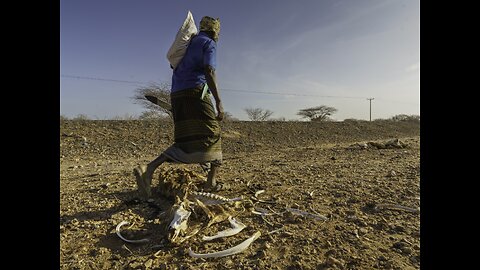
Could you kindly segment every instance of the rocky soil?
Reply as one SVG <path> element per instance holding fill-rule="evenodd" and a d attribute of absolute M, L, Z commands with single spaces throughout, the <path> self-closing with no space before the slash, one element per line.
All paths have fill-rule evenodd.
<path fill-rule="evenodd" d="M 420 269 L 420 126 L 418 122 L 357 121 L 316 123 L 308 122 L 222 122 L 224 161 L 218 176 L 219 181 L 231 183 L 230 189 L 219 191 L 220 195 L 231 198 L 241 196 L 248 198 L 260 190 L 266 190 L 257 197 L 274 203 L 256 203 L 256 207 L 275 214 L 262 217 L 246 211 L 237 216 L 247 227 L 237 235 L 205 243 L 201 238 L 229 227 L 227 222 L 216 224 L 177 246 L 166 243 L 160 234 L 160 215 L 168 205 L 155 188 L 153 201 L 148 202 L 139 199 L 132 170 L 135 166 L 149 162 L 173 142 L 173 126 L 170 122 L 147 121 L 61 121 L 60 129 L 60 269 Z M 188 248 L 199 253 L 214 252 L 234 246 L 258 231 L 263 234 L 242 253 L 226 257 L 202 259 L 189 257 Z M 115 234 L 115 227 L 122 221 L 128 221 L 131 225 L 125 227 L 127 236 L 138 239 L 147 237 L 153 241 L 142 244 L 125 243 Z M 203 173 L 199 165 L 165 164 L 161 170 L 183 167 Z M 154 185 L 158 184 L 157 173 L 154 179 Z M 312 215 L 301 215 L 299 210 Z M 316 219 L 322 215 L 328 220 Z"/>

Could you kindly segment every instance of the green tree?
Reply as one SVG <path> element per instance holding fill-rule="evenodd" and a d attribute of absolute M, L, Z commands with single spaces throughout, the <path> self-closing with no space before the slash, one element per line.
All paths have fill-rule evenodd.
<path fill-rule="evenodd" d="M 336 112 L 338 112 L 336 108 L 323 105 L 320 106 L 303 109 L 298 112 L 297 115 L 302 116 L 302 118 L 308 118 L 312 121 L 327 121 L 331 120 L 330 116 Z"/>

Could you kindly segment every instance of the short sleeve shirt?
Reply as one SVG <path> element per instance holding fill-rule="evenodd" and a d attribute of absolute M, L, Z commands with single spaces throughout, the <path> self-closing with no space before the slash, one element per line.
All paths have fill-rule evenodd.
<path fill-rule="evenodd" d="M 206 78 L 204 70 L 206 65 L 211 65 L 215 70 L 216 66 L 216 42 L 207 36 L 205 32 L 200 32 L 199 34 L 193 37 L 182 60 L 173 72 L 172 81 L 172 88 L 171 93 L 186 89 L 194 88 L 202 85 L 206 83 Z"/>

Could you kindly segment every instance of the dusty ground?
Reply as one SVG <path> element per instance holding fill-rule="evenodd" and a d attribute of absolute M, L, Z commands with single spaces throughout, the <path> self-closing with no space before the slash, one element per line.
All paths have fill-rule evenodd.
<path fill-rule="evenodd" d="M 217 192 L 225 197 L 250 196 L 260 189 L 266 190 L 258 198 L 277 202 L 273 204 L 257 203 L 258 207 L 282 212 L 287 207 L 327 216 L 327 222 L 290 214 L 261 217 L 248 212 L 239 215 L 239 219 L 248 226 L 240 234 L 208 243 L 202 242 L 200 233 L 179 246 L 166 245 L 159 234 L 158 214 L 164 210 L 165 202 L 154 189 L 155 201 L 149 203 L 138 199 L 132 170 L 136 165 L 147 163 L 172 143 L 172 124 L 165 122 L 144 121 L 61 121 L 60 134 L 60 269 L 420 269 L 420 213 L 398 209 L 381 208 L 382 204 L 392 204 L 416 209 L 420 208 L 420 123 L 365 122 L 361 121 L 318 123 L 296 122 L 241 122 L 223 123 L 224 162 L 218 180 L 232 184 L 231 189 Z M 258 230 L 263 234 L 245 252 L 228 257 L 204 259 L 190 258 L 188 248 L 200 253 L 217 251 L 238 244 Z M 144 244 L 130 244 L 122 242 L 115 233 L 115 226 L 123 220 L 133 223 L 131 237 L 149 237 L 154 241 Z M 406 144 L 404 148 L 380 149 L 371 145 L 364 149 L 355 143 L 378 142 L 382 143 L 395 138 Z M 227 228 L 228 223 L 211 226 L 209 234 Z M 202 172 L 198 165 L 168 165 L 164 168 L 179 166 Z M 283 226 L 277 233 L 266 234 Z"/>

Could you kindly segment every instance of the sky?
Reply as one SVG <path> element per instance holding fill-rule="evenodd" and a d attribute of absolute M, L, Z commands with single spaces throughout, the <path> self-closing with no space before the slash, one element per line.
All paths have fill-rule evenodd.
<path fill-rule="evenodd" d="M 249 120 L 244 108 L 260 108 L 273 111 L 272 119 L 300 120 L 299 110 L 324 105 L 336 108 L 337 112 L 330 117 L 335 120 L 354 119 L 369 120 L 371 107 L 372 120 L 389 118 L 397 114 L 420 115 L 420 11 L 419 0 L 248 0 L 237 1 L 217 0 L 100 0 L 60 0 L 60 114 L 69 118 L 83 114 L 92 119 L 104 119 L 139 115 L 146 109 L 132 100 L 136 89 L 155 83 L 171 83 L 172 72 L 166 54 L 190 9 L 197 26 L 203 16 L 219 17 L 221 22 L 220 38 L 217 45 L 217 64 L 216 75 L 224 110 L 240 120 Z M 374 98 L 371 102 L 366 98 Z"/>

